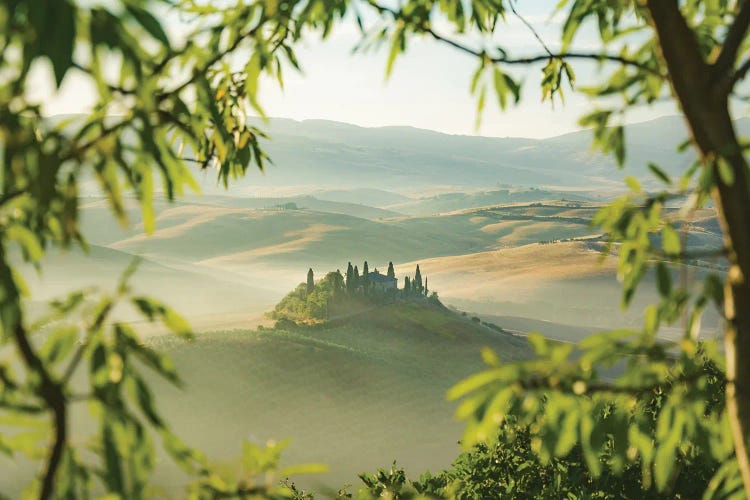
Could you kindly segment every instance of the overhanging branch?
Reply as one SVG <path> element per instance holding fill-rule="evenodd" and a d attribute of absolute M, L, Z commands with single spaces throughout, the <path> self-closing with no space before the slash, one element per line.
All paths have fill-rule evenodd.
<path fill-rule="evenodd" d="M 473 48 L 437 32 L 426 23 L 414 24 L 415 31 L 429 35 L 434 39 L 475 57 L 484 58 L 496 64 L 525 65 L 552 60 L 582 59 L 603 62 L 612 62 L 636 68 L 661 77 L 664 76 L 659 69 L 639 61 L 618 55 L 599 52 L 553 52 L 549 50 L 541 39 L 534 33 L 545 49 L 546 53 L 532 56 L 513 58 L 504 54 L 499 56 L 490 56 L 487 51 Z M 400 12 L 370 0 L 370 5 L 379 12 L 388 14 L 395 19 L 400 19 L 409 22 Z"/>
<path fill-rule="evenodd" d="M 715 72 L 720 78 L 729 73 L 734 66 L 740 46 L 745 38 L 750 27 L 750 1 L 743 1 L 733 23 L 730 27 L 728 31 L 722 48 L 713 66 Z"/>

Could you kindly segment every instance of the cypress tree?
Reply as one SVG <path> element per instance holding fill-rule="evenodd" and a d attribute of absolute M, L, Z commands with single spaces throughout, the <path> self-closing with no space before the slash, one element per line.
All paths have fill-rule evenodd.
<path fill-rule="evenodd" d="M 423 291 L 423 285 L 422 278 L 420 270 L 419 265 L 417 265 L 414 280 L 412 286 L 415 292 L 416 293 L 421 294 Z"/>
<path fill-rule="evenodd" d="M 354 273 L 352 264 L 349 261 L 346 273 L 346 286 L 347 292 L 351 293 L 354 289 L 354 280 L 353 275 Z"/>
<path fill-rule="evenodd" d="M 405 278 L 404 287 L 404 292 L 407 296 L 410 292 L 410 289 L 411 287 L 410 283 L 410 279 L 407 275 Z"/>
<path fill-rule="evenodd" d="M 388 266 L 387 275 L 388 277 L 395 278 L 395 272 L 394 267 L 392 262 L 389 262 Z"/>
<path fill-rule="evenodd" d="M 358 269 L 358 268 L 355 264 L 353 272 L 353 289 L 355 292 L 358 288 L 360 284 L 360 277 Z"/>
<path fill-rule="evenodd" d="M 428 296 L 428 291 L 429 293 L 428 286 L 428 281 L 426 277 L 425 276 L 424 287 L 424 295 L 427 296 Z"/>
<path fill-rule="evenodd" d="M 314 274 L 312 268 L 310 268 L 307 275 L 307 293 L 310 294 L 314 289 Z"/>
<path fill-rule="evenodd" d="M 369 269 L 367 261 L 364 262 L 363 271 L 363 288 L 365 292 L 367 292 L 369 288 Z"/>

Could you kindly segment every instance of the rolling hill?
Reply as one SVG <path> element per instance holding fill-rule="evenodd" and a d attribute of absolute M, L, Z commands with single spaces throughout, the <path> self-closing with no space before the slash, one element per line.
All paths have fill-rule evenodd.
<path fill-rule="evenodd" d="M 432 286 L 449 303 L 484 314 L 554 320 L 582 327 L 613 327 L 640 322 L 642 306 L 657 298 L 647 286 L 626 315 L 619 310 L 620 284 L 616 281 L 613 260 L 601 264 L 598 252 L 601 239 L 589 222 L 602 204 L 576 201 L 553 201 L 516 203 L 423 216 L 405 216 L 374 220 L 305 209 L 289 210 L 245 208 L 228 203 L 226 197 L 205 197 L 205 203 L 183 202 L 157 205 L 157 231 L 149 236 L 137 225 L 125 232 L 107 221 L 109 217 L 107 206 L 96 200 L 87 202 L 83 219 L 92 242 L 115 251 L 114 256 L 138 255 L 176 272 L 183 271 L 200 280 L 207 276 L 208 299 L 196 310 L 186 298 L 206 295 L 185 285 L 190 279 L 156 279 L 154 289 L 174 298 L 193 312 L 210 310 L 243 312 L 241 318 L 257 317 L 304 277 L 306 270 L 344 269 L 348 261 L 361 264 L 367 259 L 371 267 L 384 269 L 390 260 L 398 265 L 400 280 L 419 263 L 430 278 Z M 697 212 L 688 240 L 693 248 L 721 248 L 721 236 L 712 210 Z M 130 214 L 137 221 L 138 212 Z"/>
<path fill-rule="evenodd" d="M 453 419 L 454 404 L 445 401 L 445 391 L 463 377 L 481 368 L 480 349 L 485 346 L 493 347 L 504 361 L 519 360 L 531 355 L 525 339 L 493 331 L 441 307 L 404 303 L 387 306 L 317 328 L 223 332 L 202 334 L 194 344 L 185 344 L 167 336 L 153 339 L 153 345 L 169 353 L 187 379 L 184 394 L 167 387 L 160 388 L 161 403 L 181 434 L 191 436 L 191 442 L 221 460 L 230 460 L 238 454 L 240 436 L 259 443 L 284 437 L 292 440 L 284 459 L 291 463 L 318 461 L 326 462 L 332 470 L 326 476 L 304 478 L 303 483 L 337 487 L 355 481 L 358 472 L 389 464 L 395 459 L 412 470 L 434 469 L 447 465 L 456 454 L 463 425 Z"/>
<path fill-rule="evenodd" d="M 429 281 L 430 288 L 439 292 L 442 300 L 486 317 L 504 327 L 525 332 L 536 331 L 540 321 L 549 323 L 542 331 L 551 338 L 569 341 L 578 341 L 587 333 L 597 329 L 612 329 L 626 327 L 641 328 L 644 307 L 659 301 L 653 275 L 647 274 L 627 311 L 621 308 L 621 285 L 616 276 L 617 259 L 614 255 L 603 259 L 600 250 L 600 243 L 589 241 L 561 242 L 543 245 L 533 244 L 473 254 L 425 259 L 396 266 L 397 273 L 412 273 L 417 263 Z M 713 337 L 719 330 L 720 320 L 716 309 L 707 308 L 702 327 L 702 335 Z M 687 266 L 689 285 L 699 283 L 706 271 L 702 268 Z M 683 334 L 679 323 L 672 328 L 661 328 L 661 337 L 675 339 Z M 566 324 L 559 333 L 555 330 L 559 323 Z M 673 279 L 676 283 L 681 278 L 675 273 Z M 512 317 L 507 324 L 501 317 Z"/>
<path fill-rule="evenodd" d="M 496 332 L 439 306 L 401 302 L 315 328 L 243 330 L 203 333 L 189 344 L 172 336 L 155 336 L 148 341 L 149 345 L 170 355 L 185 382 L 183 390 L 159 381 L 153 381 L 160 409 L 178 434 L 207 453 L 214 462 L 230 466 L 237 463 L 243 438 L 262 445 L 269 439 L 291 439 L 291 444 L 284 455 L 285 463 L 323 462 L 330 466 L 330 474 L 300 478 L 299 483 L 323 491 L 357 481 L 355 474 L 389 464 L 395 459 L 415 472 L 446 467 L 458 452 L 463 425 L 452 417 L 456 406 L 445 399 L 446 391 L 462 378 L 481 369 L 480 349 L 485 345 L 494 348 L 503 361 L 526 359 L 531 353 L 524 338 Z M 161 453 L 153 483 L 168 492 L 165 498 L 183 498 L 185 476 Z M 0 490 L 12 494 L 34 473 L 27 463 L 0 456 Z M 72 440 L 86 442 L 88 420 L 85 405 L 78 407 L 72 423 Z"/>
<path fill-rule="evenodd" d="M 130 281 L 135 293 L 157 298 L 178 311 L 190 321 L 192 327 L 197 330 L 223 328 L 248 327 L 263 322 L 263 312 L 273 305 L 278 295 L 276 291 L 226 273 L 188 265 L 174 267 L 141 258 L 141 263 Z M 76 249 L 49 252 L 42 263 L 41 273 L 28 264 L 19 267 L 32 292 L 32 310 L 38 312 L 45 311 L 45 301 L 59 298 L 75 290 L 96 287 L 105 292 L 113 291 L 121 274 L 135 259 L 134 255 L 109 248 L 92 245 L 88 253 Z M 126 307 L 116 309 L 116 317 L 121 320 L 132 321 L 141 320 L 141 316 Z M 139 325 L 140 330 L 153 333 L 162 333 L 160 328 L 155 329 L 149 325 Z"/>

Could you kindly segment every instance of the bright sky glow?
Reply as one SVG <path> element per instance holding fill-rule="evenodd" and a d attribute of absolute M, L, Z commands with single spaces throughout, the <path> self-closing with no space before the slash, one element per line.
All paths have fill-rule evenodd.
<path fill-rule="evenodd" d="M 325 119 L 346 122 L 368 127 L 398 125 L 430 129 L 453 134 L 526 137 L 548 137 L 578 130 L 577 119 L 593 105 L 582 96 L 567 92 L 565 104 L 542 102 L 539 86 L 540 66 L 510 72 L 526 83 L 520 105 L 501 112 L 490 93 L 480 127 L 475 129 L 476 101 L 469 93 L 470 78 L 477 65 L 473 58 L 432 40 L 418 39 L 410 43 L 407 53 L 398 59 L 392 76 L 387 82 L 384 76 L 386 51 L 351 54 L 360 37 L 353 22 L 340 26 L 325 42 L 311 37 L 297 49 L 304 74 L 287 71 L 285 88 L 282 92 L 275 81 L 262 84 L 261 102 L 269 116 L 299 119 Z M 41 71 L 34 90 L 35 96 L 44 103 L 45 113 L 50 115 L 83 112 L 91 105 L 94 92 L 80 77 L 72 73 L 66 79 L 60 93 L 56 96 L 47 82 L 51 79 Z M 559 39 L 560 22 L 547 18 L 556 1 L 520 3 L 519 10 L 554 50 Z M 515 17 L 509 16 L 507 24 L 498 35 L 498 41 L 513 54 L 535 54 L 543 51 L 530 31 Z M 629 110 L 626 121 L 635 122 L 677 113 L 671 103 Z M 574 65 L 579 82 L 591 81 L 597 72 L 595 63 L 582 62 Z M 584 33 L 575 41 L 576 49 L 596 49 L 596 38 Z"/>

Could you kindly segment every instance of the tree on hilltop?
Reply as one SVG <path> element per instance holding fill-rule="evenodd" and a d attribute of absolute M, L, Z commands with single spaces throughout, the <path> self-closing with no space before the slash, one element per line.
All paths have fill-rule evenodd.
<path fill-rule="evenodd" d="M 368 293 L 369 289 L 370 282 L 369 271 L 368 263 L 369 262 L 365 261 L 363 267 L 363 276 L 362 283 L 363 289 L 365 293 Z"/>
<path fill-rule="evenodd" d="M 349 262 L 346 273 L 346 288 L 347 292 L 351 293 L 355 290 L 354 274 L 354 270 L 351 262 Z"/>
<path fill-rule="evenodd" d="M 314 273 L 312 269 L 313 268 L 310 268 L 307 274 L 307 292 L 309 295 L 313 291 L 315 286 L 314 279 Z"/>
<path fill-rule="evenodd" d="M 419 294 L 423 293 L 423 288 L 424 290 L 423 284 L 422 277 L 419 265 L 417 264 L 413 283 L 412 284 L 415 294 Z"/>

